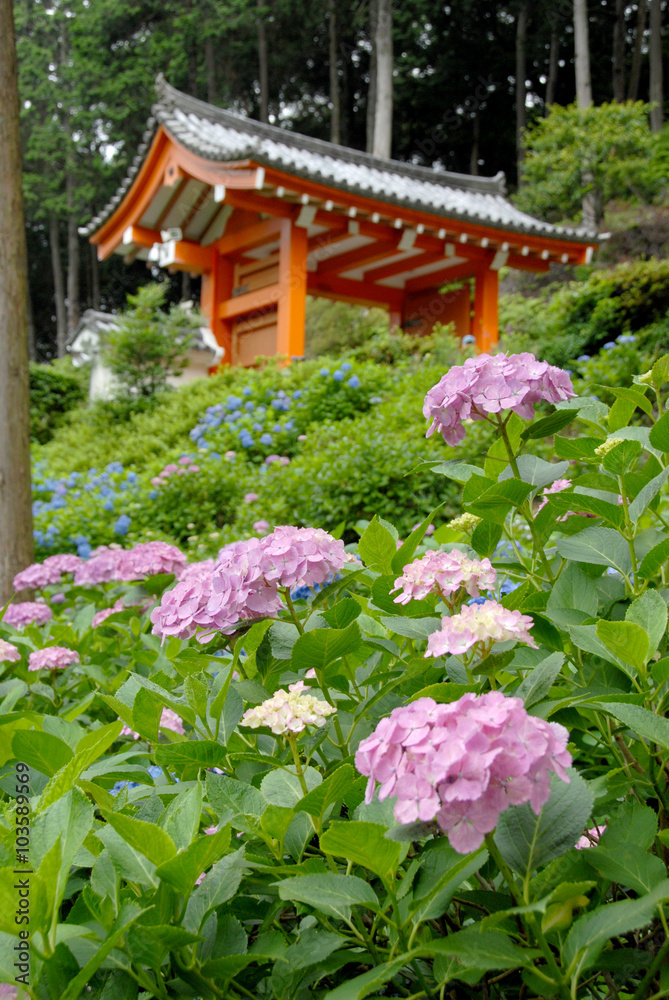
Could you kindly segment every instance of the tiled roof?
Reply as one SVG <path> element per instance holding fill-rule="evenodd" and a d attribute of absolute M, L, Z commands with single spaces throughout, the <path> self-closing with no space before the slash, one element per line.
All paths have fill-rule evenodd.
<path fill-rule="evenodd" d="M 505 180 L 503 172 L 489 178 L 440 171 L 375 156 L 259 122 L 195 99 L 171 87 L 160 76 L 156 85 L 159 99 L 153 109 L 154 118 L 145 136 L 145 147 L 136 158 L 126 180 L 106 208 L 81 231 L 88 236 L 112 214 L 132 182 L 157 124 L 162 124 L 175 140 L 193 153 L 211 161 L 222 162 L 246 159 L 291 175 L 375 200 L 449 219 L 491 226 L 508 231 L 574 241 L 593 242 L 594 234 L 582 229 L 558 227 L 538 220 L 520 211 L 504 196 Z"/>

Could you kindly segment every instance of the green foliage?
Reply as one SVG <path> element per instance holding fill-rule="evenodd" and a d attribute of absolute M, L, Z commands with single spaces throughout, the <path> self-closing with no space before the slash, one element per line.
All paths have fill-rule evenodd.
<path fill-rule="evenodd" d="M 194 330 L 201 324 L 198 314 L 192 314 L 179 306 L 172 306 L 166 314 L 162 310 L 167 292 L 167 284 L 154 282 L 144 286 L 135 295 L 128 295 L 129 309 L 119 316 L 118 328 L 111 330 L 106 334 L 103 352 L 104 361 L 119 383 L 119 394 L 129 400 L 150 398 L 166 389 L 169 377 L 181 374 L 187 363 L 187 353 L 191 343 Z"/>
<path fill-rule="evenodd" d="M 82 403 L 86 396 L 86 390 L 82 383 L 81 378 L 72 372 L 60 371 L 53 366 L 31 364 L 29 376 L 30 382 L 30 420 L 31 438 L 43 445 L 53 438 L 55 432 L 64 422 L 66 415 Z"/>
<path fill-rule="evenodd" d="M 305 354 L 307 358 L 314 358 L 324 354 L 334 356 L 362 346 L 372 338 L 388 329 L 388 314 L 380 309 L 369 309 L 321 298 L 313 299 L 308 297 L 306 313 L 305 344 Z"/>
<path fill-rule="evenodd" d="M 609 200 L 633 195 L 638 198 L 650 200 L 656 192 L 648 162 L 654 145 L 648 123 L 648 106 L 641 102 L 625 103 L 611 102 L 583 110 L 574 105 L 566 107 L 554 104 L 546 118 L 541 118 L 525 133 L 524 144 L 523 182 L 515 201 L 523 210 L 554 222 L 580 217 L 583 199 L 587 196 L 593 197 L 601 219 L 603 207 Z"/>

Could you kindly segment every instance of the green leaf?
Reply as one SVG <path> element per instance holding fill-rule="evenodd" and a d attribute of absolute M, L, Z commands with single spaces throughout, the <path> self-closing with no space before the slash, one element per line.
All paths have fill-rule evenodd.
<path fill-rule="evenodd" d="M 432 472 L 464 484 L 474 475 L 480 476 L 481 471 L 478 467 L 456 460 L 450 460 L 445 462 L 436 464 L 432 467 Z"/>
<path fill-rule="evenodd" d="M 501 930 L 472 926 L 457 932 L 449 934 L 444 938 L 434 940 L 420 950 L 425 953 L 444 955 L 458 958 L 467 968 L 475 968 L 481 971 L 522 968 L 532 964 L 541 953 L 537 950 L 521 948 L 517 945 Z"/>
<path fill-rule="evenodd" d="M 456 890 L 485 864 L 489 854 L 483 848 L 464 856 L 458 853 L 451 847 L 446 838 L 440 837 L 429 842 L 423 847 L 420 857 L 421 863 L 409 906 L 413 924 L 428 920 L 437 919 L 445 913 Z"/>
<path fill-rule="evenodd" d="M 273 623 L 268 633 L 268 637 L 273 655 L 276 659 L 288 660 L 291 658 L 293 648 L 300 634 L 296 626 L 291 622 L 279 621 Z"/>
<path fill-rule="evenodd" d="M 656 575 L 664 564 L 669 558 L 669 538 L 656 545 L 646 554 L 638 568 L 638 575 L 644 579 L 649 579 Z"/>
<path fill-rule="evenodd" d="M 510 808 L 501 815 L 495 834 L 495 840 L 502 855 L 513 870 L 523 875 L 541 867 L 572 848 L 582 834 L 592 811 L 594 796 L 583 779 L 575 771 L 569 770 L 570 784 L 565 783 L 555 775 L 551 775 L 551 795 L 537 816 L 529 804 Z"/>
<path fill-rule="evenodd" d="M 327 993 L 327 1000 L 361 1000 L 393 978 L 408 962 L 413 952 L 407 955 L 403 955 L 389 962 L 380 964 L 369 971 L 346 981 Z"/>
<path fill-rule="evenodd" d="M 388 881 L 396 870 L 399 863 L 401 848 L 400 844 L 391 842 L 384 837 L 384 828 L 377 824 L 357 821 L 333 823 L 320 839 L 320 849 L 326 853 L 345 858 L 349 861 L 369 869 Z"/>
<path fill-rule="evenodd" d="M 321 615 L 332 629 L 343 630 L 353 622 L 360 614 L 362 609 L 359 603 L 353 598 L 345 598 L 339 601 L 331 608 Z"/>
<path fill-rule="evenodd" d="M 235 896 L 247 867 L 244 855 L 245 847 L 243 846 L 235 852 L 224 857 L 213 866 L 201 883 L 190 895 L 183 923 L 186 930 L 197 934 L 209 913 L 214 909 Z"/>
<path fill-rule="evenodd" d="M 649 655 L 649 638 L 644 628 L 639 625 L 626 621 L 622 622 L 618 621 L 614 622 L 601 620 L 596 627 L 596 634 L 605 646 L 619 659 L 638 670 L 643 671 Z"/>
<path fill-rule="evenodd" d="M 304 794 L 301 783 L 294 766 L 278 768 L 266 774 L 261 783 L 261 792 L 266 801 L 278 806 L 293 806 L 301 800 Z M 322 782 L 322 778 L 318 770 L 312 767 L 306 767 L 303 773 L 306 784 L 310 792 L 319 787 Z"/>
<path fill-rule="evenodd" d="M 69 983 L 64 993 L 60 995 L 60 1000 L 77 1000 L 86 984 L 90 982 L 94 974 L 121 940 L 129 928 L 146 911 L 133 902 L 126 902 L 105 938 L 96 948 L 92 957 L 81 970 Z"/>
<path fill-rule="evenodd" d="M 280 899 L 302 902 L 329 916 L 350 921 L 352 906 L 359 905 L 374 909 L 379 909 L 379 902 L 375 892 L 367 882 L 355 876 L 328 873 L 320 875 L 304 875 L 277 883 Z"/>
<path fill-rule="evenodd" d="M 669 410 L 663 414 L 663 415 L 655 424 L 651 429 L 649 439 L 651 444 L 657 449 L 665 453 L 669 452 Z"/>
<path fill-rule="evenodd" d="M 399 617 L 381 617 L 381 624 L 390 631 L 396 634 L 419 641 L 425 639 L 434 632 L 441 628 L 441 619 L 432 617 L 428 618 L 405 618 Z"/>
<path fill-rule="evenodd" d="M 596 592 L 592 585 L 592 581 L 575 563 L 568 563 L 558 577 L 552 587 L 547 605 L 548 609 L 559 608 L 576 609 L 582 611 L 588 616 L 594 616 L 597 610 L 598 601 Z"/>
<path fill-rule="evenodd" d="M 516 461 L 521 480 L 536 487 L 544 487 L 564 476 L 569 471 L 569 463 L 565 461 L 558 463 L 547 462 L 534 455 L 520 455 Z M 514 474 L 509 465 L 500 475 L 500 481 L 505 481 L 512 478 Z"/>
<path fill-rule="evenodd" d="M 555 437 L 554 446 L 557 455 L 564 459 L 589 460 L 594 458 L 595 449 L 602 443 L 600 439 L 580 436 L 575 438 L 569 438 Z"/>
<path fill-rule="evenodd" d="M 636 524 L 641 516 L 655 497 L 660 491 L 664 485 L 669 475 L 669 466 L 655 477 L 643 487 L 629 506 L 629 515 L 633 524 Z"/>
<path fill-rule="evenodd" d="M 618 532 L 608 528 L 600 527 L 588 527 L 573 537 L 561 538 L 557 540 L 556 546 L 559 553 L 563 558 L 595 565 L 612 566 L 624 574 L 629 574 L 631 567 L 630 552 L 626 541 Z"/>
<path fill-rule="evenodd" d="M 521 435 L 523 440 L 539 439 L 554 435 L 570 423 L 576 418 L 576 412 L 568 410 L 557 410 L 552 414 L 535 420 L 527 426 Z"/>
<path fill-rule="evenodd" d="M 644 629 L 648 636 L 649 642 L 649 651 L 648 656 L 652 656 L 656 651 L 666 631 L 668 614 L 666 604 L 657 590 L 647 590 L 629 606 L 626 613 L 625 620 L 636 624 Z"/>
<path fill-rule="evenodd" d="M 478 689 L 476 685 L 471 685 L 452 683 L 449 682 L 445 683 L 438 683 L 426 686 L 415 693 L 409 698 L 410 702 L 422 697 L 430 697 L 439 703 L 451 703 L 458 700 L 462 695 L 468 692 L 476 692 Z"/>
<path fill-rule="evenodd" d="M 658 905 L 669 898 L 669 880 L 665 880 L 648 894 L 638 899 L 609 903 L 579 917 L 574 923 L 565 941 L 563 952 L 565 965 L 570 975 L 574 977 L 595 964 L 607 940 L 642 928 L 650 924 L 656 915 Z"/>
<path fill-rule="evenodd" d="M 588 849 L 584 856 L 585 860 L 603 877 L 633 890 L 642 895 L 659 885 L 666 876 L 666 869 L 661 859 L 632 846 L 617 846 L 611 850 L 597 846 Z"/>
<path fill-rule="evenodd" d="M 51 778 L 40 796 L 35 807 L 35 813 L 42 811 L 71 789 L 77 779 L 94 761 L 98 759 L 119 736 L 123 725 L 122 721 L 118 721 L 91 731 L 84 736 L 77 745 L 77 752 L 73 758 Z"/>
<path fill-rule="evenodd" d="M 191 740 L 172 744 L 162 744 L 157 747 L 155 753 L 156 763 L 162 766 L 172 767 L 182 765 L 195 764 L 203 768 L 208 768 L 222 765 L 225 761 L 226 754 L 225 749 L 220 743 L 210 740 Z"/>
<path fill-rule="evenodd" d="M 314 629 L 300 636 L 294 645 L 291 661 L 293 667 L 299 669 L 323 669 L 343 656 L 353 652 L 362 644 L 362 638 L 358 623 L 354 620 L 349 626 L 343 629 Z"/>
<path fill-rule="evenodd" d="M 652 414 L 652 405 L 645 395 L 646 387 L 642 385 L 629 387 L 609 387 L 598 384 L 593 384 L 591 388 L 604 391 L 612 394 L 618 398 L 634 403 L 635 409 L 637 406 L 650 417 Z"/>
<path fill-rule="evenodd" d="M 534 486 L 516 479 L 506 479 L 489 487 L 475 500 L 468 504 L 468 510 L 484 519 L 492 520 L 500 524 L 504 523 L 506 515 L 511 508 L 520 506 L 532 490 Z"/>
<path fill-rule="evenodd" d="M 549 501 L 553 509 L 563 516 L 569 512 L 593 514 L 598 517 L 602 517 L 607 523 L 615 528 L 620 528 L 623 523 L 623 515 L 621 507 L 598 498 L 577 492 L 570 492 L 563 495 L 559 494 L 551 495 Z"/>
<path fill-rule="evenodd" d="M 314 817 L 322 818 L 329 806 L 341 800 L 348 790 L 355 784 L 359 777 L 353 766 L 349 764 L 344 764 L 339 767 L 321 783 L 300 799 L 293 807 L 295 812 L 305 812 Z"/>
<path fill-rule="evenodd" d="M 383 573 L 391 574 L 392 570 L 392 560 L 397 550 L 396 539 L 388 528 L 382 525 L 377 515 L 375 515 L 358 542 L 358 552 L 365 566 Z"/>
<path fill-rule="evenodd" d="M 621 476 L 630 470 L 636 462 L 641 454 L 642 446 L 640 442 L 636 440 L 624 439 L 619 439 L 619 442 L 608 453 L 603 456 L 601 464 L 606 471 L 616 476 Z M 608 440 L 616 441 L 615 437 Z"/>
<path fill-rule="evenodd" d="M 231 837 L 230 827 L 226 826 L 215 833 L 202 836 L 196 840 L 184 851 L 180 853 L 175 857 L 159 865 L 156 870 L 157 877 L 171 885 L 178 891 L 186 895 L 192 892 L 197 878 L 220 859 L 228 850 Z"/>
<path fill-rule="evenodd" d="M 669 750 L 669 719 L 649 711 L 638 705 L 614 702 L 595 702 L 590 706 L 601 712 L 611 715 L 637 735 L 657 744 Z"/>
<path fill-rule="evenodd" d="M 70 747 L 64 742 L 51 734 L 34 730 L 18 730 L 14 735 L 11 742 L 12 752 L 15 757 L 32 768 L 50 777 L 66 765 L 73 757 L 73 753 Z"/>
<path fill-rule="evenodd" d="M 154 865 L 158 866 L 172 859 L 176 854 L 176 847 L 171 837 L 163 830 L 155 824 L 136 819 L 119 812 L 113 813 L 103 813 L 104 817 L 112 828 L 135 850 L 147 857 Z"/>
<path fill-rule="evenodd" d="M 565 659 L 565 654 L 558 652 L 554 652 L 534 667 L 528 674 L 514 692 L 514 696 L 523 699 L 526 708 L 529 708 L 547 696 L 561 669 Z"/>
<path fill-rule="evenodd" d="M 482 520 L 475 528 L 472 534 L 471 544 L 478 556 L 481 558 L 489 557 L 495 550 L 498 543 L 501 538 L 503 529 L 502 525 L 489 520 Z"/>

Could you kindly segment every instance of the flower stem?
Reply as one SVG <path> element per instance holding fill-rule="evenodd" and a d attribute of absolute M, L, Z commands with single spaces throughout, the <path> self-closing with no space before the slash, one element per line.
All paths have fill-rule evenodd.
<path fill-rule="evenodd" d="M 286 587 L 283 592 L 290 615 L 300 634 L 304 634 L 304 628 L 295 610 L 290 594 L 290 588 Z"/>
<path fill-rule="evenodd" d="M 309 790 L 307 785 L 302 767 L 296 739 L 295 735 L 292 733 L 287 733 L 287 739 L 290 746 L 296 769 L 297 776 L 301 786 L 304 795 L 308 794 Z"/>

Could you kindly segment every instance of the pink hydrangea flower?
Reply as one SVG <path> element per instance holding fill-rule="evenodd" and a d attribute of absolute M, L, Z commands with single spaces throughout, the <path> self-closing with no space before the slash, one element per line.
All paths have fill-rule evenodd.
<path fill-rule="evenodd" d="M 11 604 L 6 608 L 3 619 L 4 623 L 12 626 L 16 628 L 20 628 L 32 624 L 42 625 L 50 621 L 53 616 L 51 609 L 45 604 L 38 602 L 21 602 L 19 603 Z"/>
<path fill-rule="evenodd" d="M 212 825 L 204 830 L 203 833 L 206 835 L 213 835 L 218 832 L 218 828 L 216 825 Z"/>
<path fill-rule="evenodd" d="M 593 828 L 586 830 L 586 832 L 577 842 L 574 846 L 578 850 L 586 849 L 596 845 L 608 826 L 604 824 L 600 826 L 594 826 Z"/>
<path fill-rule="evenodd" d="M 327 717 L 337 710 L 330 704 L 304 692 L 309 690 L 302 681 L 289 686 L 288 691 L 281 689 L 277 690 L 272 697 L 261 704 L 246 711 L 240 724 L 255 729 L 261 726 L 268 726 L 275 735 L 282 735 L 287 732 L 295 734 L 301 732 L 308 726 L 323 727 Z"/>
<path fill-rule="evenodd" d="M 163 480 L 160 476 L 156 476 L 151 478 L 150 482 L 154 487 L 158 487 L 162 485 Z"/>
<path fill-rule="evenodd" d="M 169 475 L 173 473 L 178 471 L 178 465 L 173 463 L 169 463 L 171 464 L 166 465 L 162 471 L 162 474 Z"/>
<path fill-rule="evenodd" d="M 200 471 L 200 467 L 195 464 L 193 464 L 188 466 L 188 470 L 186 471 L 193 473 L 197 473 Z"/>
<path fill-rule="evenodd" d="M 33 563 L 15 576 L 13 580 L 13 586 L 16 591 L 29 590 L 40 590 L 48 586 L 56 584 L 60 582 L 61 576 L 60 570 L 54 566 L 49 567 L 44 563 Z"/>
<path fill-rule="evenodd" d="M 244 495 L 243 500 L 246 503 L 252 503 L 258 500 L 258 494 L 251 492 Z"/>
<path fill-rule="evenodd" d="M 211 575 L 214 569 L 214 559 L 208 559 L 188 564 L 184 568 L 179 576 L 179 581 L 189 580 L 194 578 L 198 579 L 207 576 Z"/>
<path fill-rule="evenodd" d="M 528 802 L 537 814 L 550 795 L 550 772 L 569 782 L 565 769 L 572 761 L 567 749 L 568 733 L 562 726 L 528 715 L 521 700 L 492 691 L 483 695 L 465 694 L 456 702 L 440 705 L 430 698 L 421 698 L 409 705 L 394 709 L 359 746 L 354 761 L 359 772 L 369 778 L 365 801 L 370 802 L 379 783 L 378 799 L 396 796 L 394 811 L 397 822 L 436 821 L 455 850 L 464 854 L 477 849 L 497 824 L 500 814 L 511 806 Z"/>
<path fill-rule="evenodd" d="M 407 604 L 412 600 L 423 599 L 430 593 L 437 592 L 446 597 L 463 589 L 472 597 L 480 597 L 480 590 L 487 591 L 495 585 L 496 573 L 488 557 L 481 560 L 471 558 L 461 551 L 454 549 L 448 552 L 441 552 L 430 550 L 420 557 L 404 567 L 402 575 L 395 580 L 394 590 L 403 591 L 394 599 L 394 603 Z"/>
<path fill-rule="evenodd" d="M 173 574 L 178 577 L 186 563 L 186 556 L 176 547 L 161 541 L 136 544 L 132 549 L 110 548 L 103 546 L 96 549 L 88 560 L 82 563 L 75 574 L 75 583 L 79 585 L 95 585 L 100 583 L 116 581 L 133 581 L 160 574 Z"/>
<path fill-rule="evenodd" d="M 467 359 L 462 366 L 453 366 L 426 395 L 423 410 L 424 416 L 431 421 L 427 436 L 438 430 L 448 445 L 457 445 L 465 436 L 464 421 L 468 419 L 479 420 L 494 416 L 507 408 L 526 419 L 532 419 L 534 404 L 542 400 L 554 403 L 571 398 L 575 395 L 569 375 L 563 370 L 538 360 L 530 352 L 507 356 L 504 352 L 493 356 L 483 353 L 474 358 Z"/>
<path fill-rule="evenodd" d="M 449 654 L 462 654 L 478 644 L 486 644 L 511 640 L 524 642 L 536 649 L 536 645 L 528 630 L 533 624 L 533 619 L 516 610 L 512 611 L 506 609 L 496 601 L 486 601 L 482 603 L 463 607 L 459 614 L 442 618 L 442 629 L 429 635 L 426 656 L 436 657 Z"/>
<path fill-rule="evenodd" d="M 558 479 L 547 487 L 542 490 L 541 493 L 542 498 L 537 507 L 537 513 L 545 506 L 548 501 L 548 497 L 552 494 L 560 492 L 571 487 L 573 483 L 569 480 L 563 479 Z"/>
<path fill-rule="evenodd" d="M 263 556 L 262 561 L 263 574 L 267 581 L 281 587 L 312 586 L 325 583 L 330 577 L 338 573 L 347 561 L 343 541 L 334 539 L 329 533 L 322 529 L 285 526 L 277 526 L 272 533 L 262 541 Z"/>
<path fill-rule="evenodd" d="M 18 648 L 11 643 L 4 640 L 0 639 L 0 662 L 18 662 L 21 658 L 21 654 Z"/>
<path fill-rule="evenodd" d="M 270 529 L 270 524 L 266 519 L 261 519 L 253 523 L 253 530 L 259 533 L 265 532 Z"/>
<path fill-rule="evenodd" d="M 71 665 L 79 662 L 79 655 L 77 651 L 65 647 L 57 646 L 50 646 L 30 653 L 28 671 L 36 671 L 42 669 L 48 669 L 52 670 L 63 669 Z"/>
<path fill-rule="evenodd" d="M 191 460 L 190 456 L 184 455 L 179 458 L 178 461 L 179 464 L 188 466 L 190 464 Z"/>

